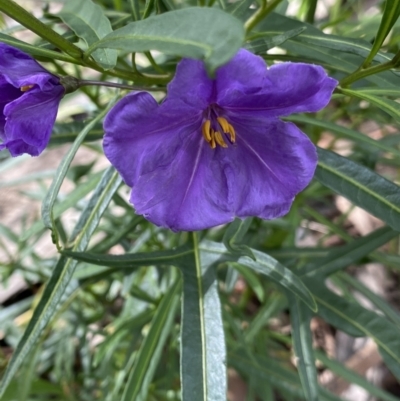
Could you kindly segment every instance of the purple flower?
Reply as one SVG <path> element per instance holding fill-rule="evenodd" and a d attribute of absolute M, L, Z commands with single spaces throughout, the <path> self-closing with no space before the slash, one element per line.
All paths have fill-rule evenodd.
<path fill-rule="evenodd" d="M 59 103 L 64 94 L 64 88 L 60 83 L 59 78 L 51 74 L 38 64 L 32 57 L 13 47 L 0 42 L 0 141 L 0 150 L 7 148 L 12 156 L 18 156 L 24 153 L 36 156 L 42 152 L 48 143 L 55 120 Z"/>
<path fill-rule="evenodd" d="M 317 162 L 315 146 L 294 124 L 281 121 L 277 117 L 299 112 L 315 112 L 326 106 L 337 83 L 334 79 L 328 77 L 321 66 L 298 63 L 277 64 L 267 69 L 263 59 L 241 49 L 229 63 L 217 70 L 215 79 L 209 78 L 201 61 L 185 59 L 178 64 L 175 77 L 168 87 L 168 95 L 160 106 L 149 93 L 142 92 L 129 94 L 112 109 L 105 119 L 104 151 L 106 155 L 132 189 L 130 199 L 138 213 L 157 225 L 169 228 L 174 231 L 203 229 L 232 221 L 236 217 L 257 216 L 264 219 L 276 218 L 288 212 L 296 194 L 305 188 L 313 177 Z"/>

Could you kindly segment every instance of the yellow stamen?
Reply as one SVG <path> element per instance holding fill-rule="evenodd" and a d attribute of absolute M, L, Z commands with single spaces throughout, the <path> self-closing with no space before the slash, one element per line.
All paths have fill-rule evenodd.
<path fill-rule="evenodd" d="M 212 127 L 211 120 L 207 120 L 203 123 L 202 128 L 202 133 L 204 138 L 213 150 L 216 148 L 217 144 L 222 147 L 227 148 L 228 146 L 224 139 L 224 134 L 229 135 L 229 139 L 232 144 L 235 142 L 235 131 L 231 124 L 230 125 L 225 118 L 221 117 L 217 117 L 218 124 L 220 125 L 221 130 L 215 131 Z"/>
<path fill-rule="evenodd" d="M 231 143 L 235 143 L 235 137 L 236 139 L 235 131 L 232 125 L 228 123 L 228 122 L 225 118 L 221 117 L 218 117 L 217 120 L 220 125 L 222 129 L 225 134 L 229 134 Z"/>
<path fill-rule="evenodd" d="M 219 131 L 215 131 L 214 135 L 215 139 L 215 140 L 221 147 L 226 148 L 229 146 L 224 142 L 222 135 Z"/>
<path fill-rule="evenodd" d="M 25 92 L 29 90 L 35 86 L 33 85 L 23 85 L 25 86 L 21 86 L 20 89 L 22 92 Z"/>
<path fill-rule="evenodd" d="M 204 137 L 207 142 L 210 142 L 212 138 L 211 132 L 210 130 L 211 126 L 211 122 L 210 120 L 206 120 L 202 127 L 202 132 Z"/>
<path fill-rule="evenodd" d="M 236 138 L 236 134 L 234 129 L 232 125 L 230 124 L 229 123 L 229 127 L 230 141 L 233 143 L 235 143 Z"/>
<path fill-rule="evenodd" d="M 212 131 L 211 140 L 209 143 L 212 149 L 215 149 L 216 148 L 216 144 L 214 132 L 215 131 L 211 130 Z"/>
<path fill-rule="evenodd" d="M 228 133 L 229 131 L 229 125 L 230 125 L 226 119 L 222 117 L 218 117 L 217 120 L 221 127 L 224 133 Z"/>

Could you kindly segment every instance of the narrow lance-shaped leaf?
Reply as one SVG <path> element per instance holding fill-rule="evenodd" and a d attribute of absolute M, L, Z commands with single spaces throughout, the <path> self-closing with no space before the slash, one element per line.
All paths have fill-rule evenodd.
<path fill-rule="evenodd" d="M 158 307 L 155 315 L 151 323 L 150 328 L 136 357 L 135 364 L 128 379 L 123 396 L 121 401 L 143 401 L 147 400 L 148 389 L 156 369 L 164 346 L 172 325 L 179 299 L 179 294 L 181 287 L 180 280 L 177 280 L 163 297 Z"/>
<path fill-rule="evenodd" d="M 18 369 L 26 359 L 27 356 L 34 347 L 41 334 L 46 327 L 56 311 L 75 270 L 77 263 L 75 260 L 62 256 L 55 267 L 48 283 L 28 325 L 8 365 L 0 384 L 0 399 Z M 88 215 L 85 209 L 82 214 L 86 222 L 75 242 L 73 249 L 77 251 L 83 251 L 87 246 L 90 239 L 113 195 L 121 183 L 121 179 L 113 168 L 109 168 L 105 173 L 94 193 L 90 201 L 88 206 L 91 211 Z M 96 207 L 92 208 L 92 203 L 96 203 Z"/>
<path fill-rule="evenodd" d="M 87 134 L 104 116 L 109 110 L 114 102 L 115 101 L 111 101 L 107 108 L 106 108 L 88 124 L 86 126 L 80 133 L 67 153 L 59 165 L 54 179 L 42 204 L 42 217 L 45 227 L 50 228 L 54 233 L 53 220 L 53 208 L 63 181 L 67 173 L 69 167 L 78 149 Z"/>
<path fill-rule="evenodd" d="M 374 39 L 374 42 L 370 53 L 364 62 L 362 67 L 368 67 L 371 62 L 380 49 L 390 31 L 400 15 L 400 0 L 385 0 L 385 7 L 380 25 L 377 33 Z"/>
<path fill-rule="evenodd" d="M 312 314 L 309 308 L 308 308 L 294 296 L 290 293 L 287 292 L 290 308 L 290 312 L 292 332 L 292 338 L 295 354 L 297 358 L 297 366 L 300 378 L 305 396 L 308 401 L 318 401 L 318 382 L 312 345 L 312 337 L 310 325 Z"/>
<path fill-rule="evenodd" d="M 65 4 L 62 10 L 58 15 L 75 33 L 79 37 L 81 38 L 90 46 L 112 32 L 112 28 L 110 22 L 103 12 L 101 7 L 89 0 L 68 0 Z M 111 69 L 116 65 L 117 57 L 117 51 L 110 49 L 99 49 L 92 53 L 92 57 L 105 69 Z"/>
<path fill-rule="evenodd" d="M 70 56 L 51 50 L 31 45 L 13 37 L 2 33 L 0 33 L 0 41 L 9 45 L 17 48 L 27 53 L 37 57 L 44 57 L 50 59 L 59 60 L 73 63 L 77 61 Z"/>
<path fill-rule="evenodd" d="M 375 231 L 364 237 L 358 238 L 347 244 L 336 249 L 335 248 L 330 251 L 326 257 L 321 259 L 316 262 L 307 265 L 300 269 L 299 274 L 301 276 L 306 275 L 310 277 L 313 276 L 326 277 L 356 262 L 376 249 L 390 241 L 392 239 L 399 235 L 399 232 L 393 230 L 389 227 L 383 227 Z"/>
<path fill-rule="evenodd" d="M 313 299 L 311 294 L 300 278 L 276 260 L 268 255 L 253 249 L 251 250 L 257 260 L 247 257 L 240 257 L 240 254 L 233 254 L 229 252 L 224 245 L 209 241 L 202 241 L 200 248 L 202 256 L 202 260 L 207 260 L 208 264 L 218 262 L 235 261 L 250 268 L 257 273 L 263 274 L 301 299 L 310 308 L 315 311 L 317 307 Z M 178 267 L 187 265 L 193 256 L 194 251 L 186 246 L 174 250 L 158 252 L 118 255 L 100 255 L 85 253 L 80 253 L 65 251 L 65 254 L 74 258 L 94 264 L 126 269 L 139 265 L 161 264 L 178 266 Z"/>
<path fill-rule="evenodd" d="M 400 120 L 400 112 L 399 103 L 395 102 L 395 101 L 378 96 L 373 95 L 364 91 L 360 91 L 356 90 L 341 88 L 340 90 L 343 94 L 358 98 L 369 102 L 373 104 L 390 115 L 397 120 Z"/>
<path fill-rule="evenodd" d="M 387 319 L 375 313 L 364 308 L 354 301 L 349 301 L 333 293 L 318 281 L 309 279 L 307 282 L 319 306 L 318 313 L 325 320 L 334 326 L 352 335 L 364 336 L 372 338 L 378 346 L 382 356 L 388 367 L 397 378 L 400 379 L 400 332 L 399 328 Z"/>
<path fill-rule="evenodd" d="M 182 401 L 226 401 L 227 386 L 226 381 L 226 354 L 221 311 L 216 274 L 214 263 L 218 259 L 219 255 L 208 257 L 208 255 L 201 255 L 197 240 L 196 234 L 192 233 L 194 254 L 190 262 L 180 267 L 183 275 L 183 291 L 181 337 L 181 365 Z"/>
<path fill-rule="evenodd" d="M 400 151 L 380 141 L 373 139 L 366 135 L 362 133 L 344 126 L 333 123 L 328 121 L 320 120 L 310 117 L 303 115 L 294 115 L 286 118 L 287 120 L 292 121 L 298 123 L 302 123 L 309 124 L 316 127 L 322 128 L 340 136 L 352 140 L 357 146 L 362 146 L 364 145 L 370 149 L 379 150 L 386 152 L 389 152 L 398 157 L 400 157 Z M 397 90 L 397 94 L 400 98 L 400 90 Z M 383 89 L 381 94 L 384 94 L 385 89 Z M 386 94 L 390 91 L 386 88 Z M 359 88 L 357 91 L 360 92 Z"/>
<path fill-rule="evenodd" d="M 165 53 L 196 59 L 203 59 L 208 69 L 211 73 L 219 66 L 229 61 L 240 48 L 244 39 L 244 30 L 242 22 L 221 10 L 214 8 L 191 7 L 150 17 L 144 20 L 133 22 L 113 32 L 91 46 L 87 52 L 87 56 L 99 48 L 118 49 L 127 52 L 141 52 L 153 50 L 158 50 Z"/>
<path fill-rule="evenodd" d="M 319 158 L 318 167 L 315 176 L 321 183 L 330 188 L 337 193 L 344 196 L 356 205 L 364 209 L 384 221 L 395 230 L 400 231 L 400 187 L 389 181 L 365 167 L 362 166 L 348 159 L 331 152 L 318 148 L 318 154 Z"/>
<path fill-rule="evenodd" d="M 48 26 L 28 12 L 27 10 L 12 0 L 0 0 L 0 10 L 10 17 L 41 37 L 54 45 L 59 49 L 64 51 L 72 57 L 77 59 L 81 59 L 83 54 L 82 50 L 78 48 Z"/>
<path fill-rule="evenodd" d="M 280 392 L 290 395 L 290 400 L 295 399 L 299 399 L 309 401 L 305 396 L 298 378 L 296 374 L 291 370 L 269 358 L 259 354 L 253 354 L 247 349 L 236 349 L 228 354 L 229 364 L 244 376 L 257 378 L 258 380 L 267 381 L 276 389 Z M 342 401 L 342 399 L 336 396 L 319 386 L 318 389 L 320 401 Z"/>
<path fill-rule="evenodd" d="M 355 384 L 367 390 L 369 394 L 376 397 L 382 401 L 400 401 L 400 398 L 396 397 L 374 385 L 354 371 L 348 368 L 339 362 L 333 359 L 328 358 L 325 354 L 319 351 L 315 351 L 316 358 L 320 361 L 330 370 L 334 373 L 341 376 L 347 381 Z"/>

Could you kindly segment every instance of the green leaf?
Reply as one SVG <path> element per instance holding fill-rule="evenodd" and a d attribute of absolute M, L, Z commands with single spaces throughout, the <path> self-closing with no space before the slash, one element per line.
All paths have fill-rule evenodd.
<path fill-rule="evenodd" d="M 303 393 L 301 385 L 297 376 L 293 371 L 276 362 L 271 358 L 267 358 L 258 354 L 251 354 L 248 350 L 237 349 L 228 353 L 228 363 L 244 376 L 256 378 L 260 381 L 267 381 L 279 392 L 281 391 L 289 394 L 294 397 L 293 399 L 300 399 L 308 401 Z M 342 401 L 342 400 L 321 387 L 318 387 L 319 395 L 321 401 Z"/>
<path fill-rule="evenodd" d="M 227 382 L 226 373 L 226 352 L 221 311 L 216 274 L 216 269 L 213 265 L 214 258 L 204 258 L 200 253 L 196 233 L 193 233 L 193 246 L 194 252 L 191 262 L 181 268 L 183 279 L 183 291 L 181 337 L 181 369 L 182 391 L 182 401 L 226 401 Z"/>
<path fill-rule="evenodd" d="M 362 93 L 375 95 L 392 96 L 397 98 L 400 97 L 400 89 L 396 87 L 392 86 L 382 86 L 380 87 L 357 87 L 357 92 Z"/>
<path fill-rule="evenodd" d="M 287 308 L 287 297 L 280 293 L 275 291 L 270 294 L 266 302 L 263 303 L 263 304 L 257 312 L 257 314 L 250 323 L 247 329 L 244 334 L 244 337 L 246 344 L 252 344 L 255 338 L 260 331 L 267 325 L 270 318 L 277 314 L 282 310 Z"/>
<path fill-rule="evenodd" d="M 72 57 L 76 59 L 82 59 L 83 51 L 71 43 L 49 27 L 12 0 L 0 0 L 0 10 L 10 17 L 41 37 L 54 45 L 59 49 L 64 51 Z"/>
<path fill-rule="evenodd" d="M 61 144 L 65 143 L 74 142 L 80 132 L 84 129 L 86 124 L 83 122 L 71 122 L 69 123 L 57 123 L 54 125 L 52 135 L 50 139 L 50 145 Z M 100 122 L 85 135 L 84 142 L 95 141 L 103 138 L 104 132 Z"/>
<path fill-rule="evenodd" d="M 400 378 L 400 329 L 386 318 L 364 308 L 354 301 L 349 301 L 333 293 L 318 281 L 312 280 L 306 280 L 319 306 L 318 314 L 329 323 L 352 335 L 359 332 L 359 335 L 369 337 L 375 341 L 388 367 L 397 378 Z"/>
<path fill-rule="evenodd" d="M 223 241 L 224 245 L 230 252 L 234 253 L 238 253 L 244 256 L 247 256 L 255 260 L 253 253 L 249 247 L 245 245 L 240 243 L 248 230 L 252 222 L 251 218 L 241 220 L 237 218 L 230 224 L 224 234 Z"/>
<path fill-rule="evenodd" d="M 389 319 L 400 329 L 400 313 L 390 305 L 380 296 L 376 294 L 367 287 L 365 285 L 348 274 L 342 272 L 337 275 L 338 277 L 347 284 L 349 284 L 353 289 L 361 294 L 366 298 L 377 308 Z"/>
<path fill-rule="evenodd" d="M 364 68 L 368 66 L 372 61 L 382 46 L 384 41 L 395 23 L 400 15 L 400 0 L 385 0 L 385 7 L 380 25 L 377 33 L 374 39 L 373 45 L 369 55 L 366 59 L 363 64 Z"/>
<path fill-rule="evenodd" d="M 353 54 L 363 57 L 366 57 L 370 52 L 371 48 L 371 44 L 367 41 L 360 39 L 347 38 L 340 36 L 324 34 L 325 33 L 320 32 L 317 34 L 306 31 L 294 39 L 300 42 L 304 42 L 313 45 L 325 47 L 336 51 Z M 379 53 L 374 56 L 377 61 L 384 62 L 390 61 L 392 59 L 387 55 Z"/>
<path fill-rule="evenodd" d="M 319 351 L 315 351 L 316 358 L 320 361 L 330 370 L 334 373 L 341 376 L 347 381 L 355 384 L 363 388 L 371 395 L 376 397 L 382 401 L 400 401 L 400 398 L 394 396 L 370 383 L 366 379 L 347 367 L 336 361 L 327 357 L 326 355 Z"/>
<path fill-rule="evenodd" d="M 283 33 L 275 32 L 259 32 L 248 39 L 250 40 L 254 39 L 258 39 L 250 43 L 251 49 L 255 52 L 260 51 L 260 47 L 263 51 L 268 50 L 281 45 L 288 40 L 297 36 L 308 28 L 304 26 L 290 30 Z M 261 44 L 257 43 L 261 42 Z"/>
<path fill-rule="evenodd" d="M 229 61 L 236 53 L 242 45 L 244 38 L 244 29 L 240 21 L 219 9 L 193 7 L 169 12 L 131 23 L 122 28 L 118 29 L 90 47 L 86 54 L 90 54 L 95 50 L 101 48 L 118 49 L 128 52 L 142 52 L 152 50 L 158 50 L 168 54 L 197 59 L 203 59 L 209 72 L 213 73 L 216 68 Z"/>
<path fill-rule="evenodd" d="M 122 401 L 143 401 L 147 400 L 148 389 L 153 377 L 159 361 L 161 353 L 171 329 L 176 310 L 179 300 L 179 295 L 181 287 L 180 280 L 177 280 L 163 297 L 157 308 L 156 314 L 153 319 L 149 330 L 137 354 L 135 364 L 129 376 L 122 399 Z"/>
<path fill-rule="evenodd" d="M 55 178 L 53 180 L 46 197 L 42 204 L 42 218 L 45 226 L 54 232 L 53 221 L 54 221 L 53 208 L 63 181 L 67 173 L 69 167 L 75 155 L 88 132 L 101 120 L 111 107 L 115 101 L 111 101 L 109 105 L 88 124 L 86 126 L 80 133 L 71 147 L 59 165 L 57 171 Z"/>
<path fill-rule="evenodd" d="M 370 170 L 346 158 L 340 156 L 332 152 L 318 148 L 318 154 L 319 158 L 318 167 L 315 176 L 320 182 L 337 193 L 344 196 L 356 205 L 364 209 L 384 221 L 395 230 L 400 231 L 400 187 L 382 177 Z"/>
<path fill-rule="evenodd" d="M 63 295 L 74 273 L 77 262 L 64 256 L 62 256 L 57 263 L 45 288 L 42 296 L 24 333 L 8 365 L 0 384 L 0 398 L 18 369 L 26 359 L 29 353 L 34 347 L 42 332 L 47 326 L 60 304 Z M 86 217 L 86 222 L 75 242 L 73 249 L 76 251 L 83 251 L 87 246 L 89 241 L 113 195 L 118 188 L 121 182 L 120 176 L 115 172 L 113 168 L 109 168 L 103 176 L 91 199 L 88 204 L 88 207 L 91 211 L 88 216 L 85 212 L 81 213 Z M 96 207 L 92 207 L 93 203 L 96 203 Z"/>
<path fill-rule="evenodd" d="M 318 381 L 312 345 L 312 337 L 310 325 L 312 314 L 310 310 L 294 296 L 288 292 L 287 294 L 290 308 L 290 312 L 292 331 L 292 338 L 295 354 L 297 358 L 297 365 L 300 378 L 305 396 L 308 401 L 318 401 Z"/>
<path fill-rule="evenodd" d="M 100 180 L 102 172 L 98 172 L 90 176 L 87 181 L 80 185 L 76 187 L 73 191 L 69 192 L 67 197 L 62 201 L 58 203 L 54 206 L 53 213 L 53 218 L 56 219 L 61 216 L 63 212 L 72 207 L 77 205 L 78 202 L 94 189 Z M 35 222 L 32 226 L 22 233 L 20 240 L 21 242 L 25 241 L 34 235 L 40 232 L 45 229 L 44 222 L 41 220 Z"/>
<path fill-rule="evenodd" d="M 257 272 L 266 276 L 273 281 L 288 290 L 305 303 L 311 310 L 315 311 L 317 310 L 317 306 L 310 292 L 300 279 L 292 272 L 270 256 L 260 252 L 253 250 L 254 254 L 256 257 L 256 262 L 247 257 L 243 257 L 239 258 L 238 262 Z"/>
<path fill-rule="evenodd" d="M 67 25 L 74 31 L 76 35 L 84 40 L 89 47 L 112 32 L 112 28 L 110 22 L 106 16 L 105 16 L 101 7 L 89 0 L 68 0 L 61 11 L 57 14 L 64 22 Z M 96 62 L 106 70 L 115 67 L 117 60 L 117 51 L 109 49 L 98 49 L 92 53 L 92 55 Z"/>
<path fill-rule="evenodd" d="M 308 307 L 314 311 L 318 310 L 316 304 L 307 288 L 301 280 L 290 270 L 268 255 L 259 251 L 252 249 L 255 259 L 254 260 L 246 256 L 243 256 L 238 258 L 228 252 L 224 245 L 215 242 L 203 240 L 200 247 L 202 254 L 209 259 L 213 259 L 214 263 L 218 263 L 231 260 L 243 265 L 258 273 L 265 275 L 271 280 L 288 290 L 301 299 Z"/>
<path fill-rule="evenodd" d="M 266 276 L 273 281 L 290 291 L 308 305 L 312 310 L 316 311 L 316 305 L 309 291 L 299 278 L 287 268 L 271 257 L 253 249 L 251 250 L 256 258 L 255 261 L 246 256 L 242 257 L 229 253 L 224 245 L 209 241 L 202 241 L 200 248 L 202 260 L 205 264 L 210 265 L 230 261 L 237 261 L 238 263 L 248 267 L 257 272 Z M 174 250 L 155 252 L 150 252 L 121 255 L 100 255 L 85 253 L 79 253 L 64 251 L 64 254 L 82 261 L 103 266 L 109 266 L 117 268 L 128 269 L 134 266 L 161 265 L 185 266 L 191 259 L 194 251 L 185 245 Z"/>
<path fill-rule="evenodd" d="M 53 60 L 57 60 L 69 62 L 74 63 L 75 59 L 65 54 L 36 46 L 31 45 L 20 40 L 12 37 L 6 34 L 0 33 L 0 41 L 7 44 L 17 48 L 25 52 L 34 56 L 40 57 L 44 57 Z"/>
<path fill-rule="evenodd" d="M 133 267 L 148 266 L 173 265 L 178 266 L 183 264 L 188 261 L 194 252 L 193 249 L 185 245 L 177 248 L 173 250 L 137 253 L 121 255 L 111 255 L 93 254 L 85 252 L 75 252 L 67 250 L 62 251 L 63 254 L 80 261 L 102 266 L 106 266 L 124 269 L 132 269 Z"/>
<path fill-rule="evenodd" d="M 400 233 L 388 227 L 383 227 L 375 231 L 364 237 L 361 237 L 347 244 L 336 249 L 332 249 L 325 258 L 322 259 L 308 265 L 300 269 L 299 274 L 301 276 L 306 275 L 310 277 L 314 275 L 324 278 L 356 262 L 373 251 L 399 235 Z"/>
<path fill-rule="evenodd" d="M 400 120 L 400 108 L 398 103 L 392 100 L 386 99 L 385 98 L 373 95 L 364 91 L 361 91 L 341 88 L 340 90 L 343 94 L 362 99 L 367 101 L 375 105 L 393 117 L 397 120 Z"/>
<path fill-rule="evenodd" d="M 263 303 L 265 299 L 265 294 L 263 286 L 261 281 L 258 275 L 253 271 L 242 265 L 238 263 L 231 263 L 235 270 L 236 270 L 241 274 L 249 286 L 254 292 L 261 304 L 262 303 Z"/>
<path fill-rule="evenodd" d="M 302 115 L 294 115 L 284 119 L 297 123 L 303 123 L 322 128 L 331 132 L 338 134 L 342 137 L 352 140 L 357 145 L 364 145 L 373 149 L 378 149 L 385 152 L 389 152 L 396 156 L 400 157 L 400 151 L 380 141 L 375 140 L 364 134 L 346 127 L 326 121 L 320 120 L 306 116 Z M 398 95 L 400 98 L 400 90 L 398 90 Z"/>

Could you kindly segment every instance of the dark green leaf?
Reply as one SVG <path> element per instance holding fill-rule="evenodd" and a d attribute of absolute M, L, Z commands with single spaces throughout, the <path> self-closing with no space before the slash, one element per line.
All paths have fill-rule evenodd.
<path fill-rule="evenodd" d="M 377 314 L 362 307 L 357 303 L 353 301 L 349 301 L 333 293 L 324 286 L 321 282 L 313 280 L 306 280 L 318 304 L 319 309 L 318 314 L 322 316 L 326 321 L 351 335 L 371 337 L 376 343 L 388 367 L 398 379 L 400 376 L 400 329 L 384 317 Z"/>
<path fill-rule="evenodd" d="M 148 389 L 161 355 L 161 352 L 164 346 L 172 325 L 179 299 L 179 294 L 181 287 L 179 279 L 163 297 L 158 307 L 148 332 L 136 358 L 135 364 L 127 381 L 122 399 L 122 401 L 142 401 L 147 400 Z"/>
<path fill-rule="evenodd" d="M 253 253 L 249 247 L 241 243 L 245 234 L 248 230 L 252 221 L 251 217 L 244 220 L 236 219 L 231 223 L 229 225 L 224 235 L 223 240 L 225 246 L 230 252 L 234 253 L 238 253 L 244 256 L 248 256 L 254 260 L 255 260 Z"/>
<path fill-rule="evenodd" d="M 216 274 L 216 269 L 212 262 L 214 258 L 205 258 L 200 254 L 196 234 L 193 234 L 193 245 L 194 253 L 191 262 L 181 268 L 183 276 L 183 292 L 181 338 L 181 369 L 182 391 L 182 401 L 226 401 L 227 382 L 226 384 L 226 357 L 225 342 Z"/>
<path fill-rule="evenodd" d="M 59 190 L 66 175 L 69 167 L 75 155 L 86 135 L 104 116 L 108 111 L 113 103 L 113 100 L 106 108 L 89 123 L 85 127 L 80 133 L 72 146 L 59 165 L 57 171 L 55 178 L 53 180 L 46 197 L 42 204 L 42 216 L 45 227 L 46 227 L 54 231 L 53 226 L 53 209 Z"/>
<path fill-rule="evenodd" d="M 364 145 L 372 149 L 378 149 L 385 152 L 390 152 L 400 158 L 400 151 L 396 149 L 392 146 L 385 144 L 384 142 L 375 140 L 364 134 L 355 130 L 336 124 L 326 121 L 320 120 L 306 116 L 302 115 L 294 115 L 287 118 L 290 122 L 291 121 L 298 123 L 303 123 L 312 125 L 323 129 L 339 135 L 340 136 L 352 140 L 357 145 Z M 398 90 L 398 96 L 400 96 L 400 90 Z"/>
<path fill-rule="evenodd" d="M 299 273 L 300 276 L 304 275 L 311 276 L 316 275 L 324 278 L 334 273 L 339 270 L 347 267 L 351 264 L 356 262 L 373 251 L 399 235 L 398 232 L 388 227 L 384 227 L 375 231 L 364 237 L 359 238 L 337 249 L 332 249 L 324 259 L 323 259 L 308 265 L 301 269 Z"/>
<path fill-rule="evenodd" d="M 93 45 L 88 49 L 88 54 L 99 48 L 119 49 L 128 52 L 140 52 L 152 50 L 158 50 L 170 54 L 191 58 L 204 60 L 208 69 L 211 73 L 218 67 L 229 61 L 241 46 L 244 39 L 244 29 L 240 21 L 221 10 L 206 8 L 193 7 L 169 12 L 131 23 L 122 28 L 118 29 Z"/>
<path fill-rule="evenodd" d="M 104 14 L 101 8 L 90 0 L 68 0 L 65 4 L 62 10 L 58 15 L 75 33 L 76 35 L 84 40 L 88 46 L 90 46 L 112 32 L 112 30 L 110 22 Z M 115 50 L 99 48 L 92 53 L 92 57 L 105 69 L 110 69 L 115 66 L 117 59 L 117 51 Z"/>
<path fill-rule="evenodd" d="M 399 17 L 400 13 L 400 0 L 385 0 L 385 7 L 380 26 L 376 35 L 374 39 L 374 42 L 371 50 L 363 65 L 367 67 L 371 62 L 380 49 L 387 36 L 395 23 Z"/>
<path fill-rule="evenodd" d="M 318 401 L 318 381 L 312 345 L 312 335 L 310 325 L 312 314 L 309 308 L 308 308 L 294 296 L 290 293 L 287 293 L 290 307 L 290 311 L 292 331 L 292 338 L 295 354 L 297 358 L 297 365 L 303 390 L 307 400 L 310 401 Z"/>
<path fill-rule="evenodd" d="M 400 231 L 400 187 L 382 177 L 370 170 L 348 159 L 331 152 L 318 148 L 318 154 L 319 158 L 318 167 L 315 176 L 321 183 L 347 198 L 356 205 L 366 210 L 384 221 L 395 230 Z"/>
<path fill-rule="evenodd" d="M 397 120 L 400 120 L 400 110 L 399 103 L 379 96 L 373 95 L 364 91 L 361 91 L 341 88 L 340 90 L 343 94 L 358 98 L 369 102 L 373 104 L 381 109 L 390 115 Z"/>

